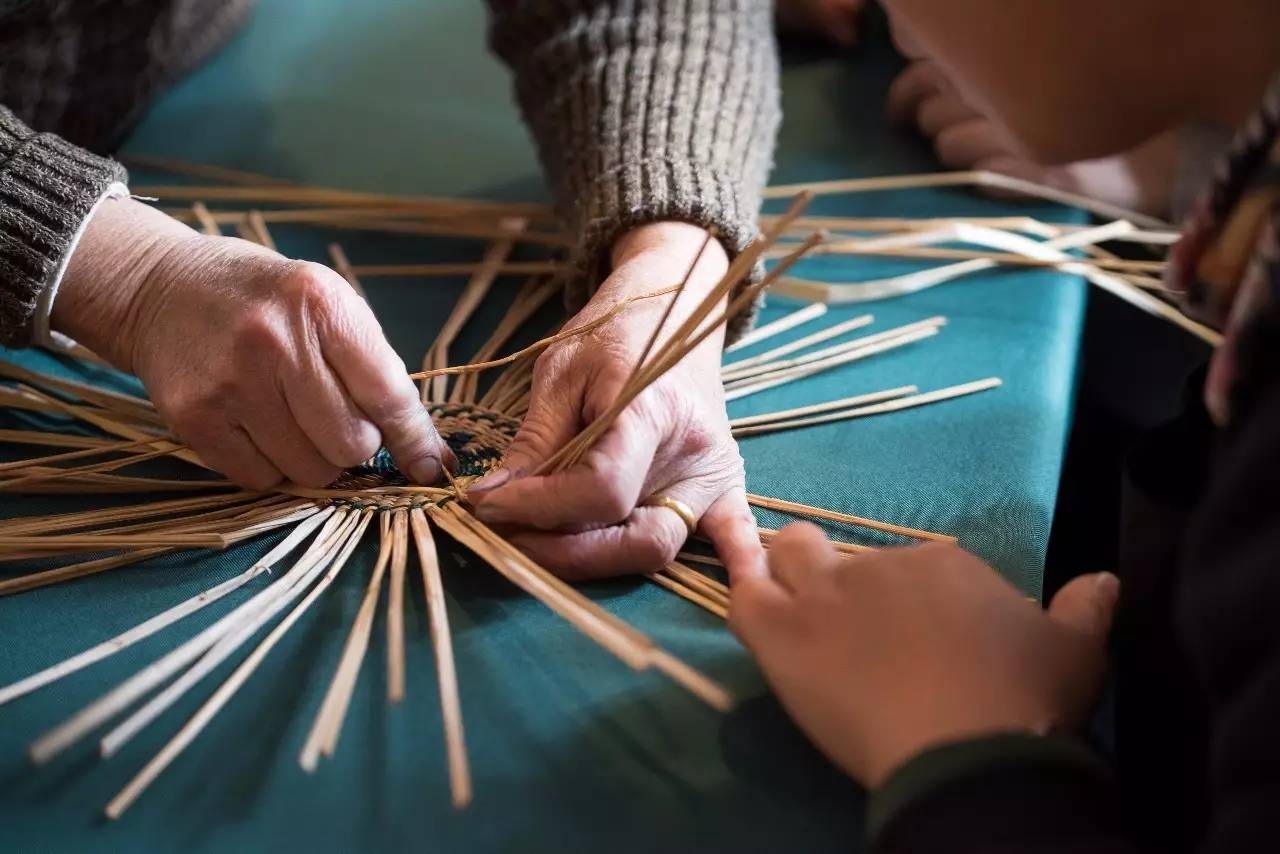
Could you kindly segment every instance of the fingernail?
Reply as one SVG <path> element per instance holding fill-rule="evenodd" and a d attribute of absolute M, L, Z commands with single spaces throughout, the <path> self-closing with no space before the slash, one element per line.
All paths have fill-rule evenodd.
<path fill-rule="evenodd" d="M 409 465 L 409 476 L 417 483 L 423 485 L 430 485 L 435 483 L 440 477 L 442 473 L 442 468 L 440 459 L 432 454 L 418 459 Z"/>
<path fill-rule="evenodd" d="M 450 472 L 456 474 L 460 464 L 457 456 L 447 444 L 442 442 L 444 464 Z"/>
<path fill-rule="evenodd" d="M 1113 607 L 1117 601 L 1120 593 L 1120 581 L 1117 576 L 1109 572 L 1104 572 L 1097 575 L 1095 582 L 1095 589 L 1099 599 L 1109 607 Z"/>
<path fill-rule="evenodd" d="M 484 493 L 496 489 L 509 481 L 511 476 L 510 470 L 504 468 L 500 468 L 490 472 L 473 483 L 467 490 L 469 494 Z"/>

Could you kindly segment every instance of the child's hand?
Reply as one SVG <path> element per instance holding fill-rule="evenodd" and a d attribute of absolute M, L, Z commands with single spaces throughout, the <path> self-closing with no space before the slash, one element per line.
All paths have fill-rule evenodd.
<path fill-rule="evenodd" d="M 973 106 L 948 78 L 945 71 L 927 57 L 914 58 L 892 83 L 885 102 L 889 122 L 914 127 L 929 141 L 940 164 L 955 171 L 983 170 L 1002 174 L 1161 217 L 1169 217 L 1175 176 L 1178 166 L 1178 145 L 1175 133 L 1163 133 L 1126 152 L 1110 157 L 1051 166 L 1034 162 L 1019 151 L 1007 132 Z M 895 30 L 901 48 L 904 37 Z"/>
<path fill-rule="evenodd" d="M 829 757 L 866 786 L 875 788 L 898 766 L 926 748 L 947 742 L 1002 731 L 1042 732 L 1081 721 L 1095 698 L 1105 670 L 1105 643 L 1119 589 L 1117 578 L 1107 573 L 1079 577 L 1058 593 L 1046 614 L 981 561 L 957 547 L 932 544 L 841 558 L 813 525 L 789 526 L 772 542 L 768 574 L 734 578 L 729 623 L 758 660 L 768 680 L 796 722 Z"/>

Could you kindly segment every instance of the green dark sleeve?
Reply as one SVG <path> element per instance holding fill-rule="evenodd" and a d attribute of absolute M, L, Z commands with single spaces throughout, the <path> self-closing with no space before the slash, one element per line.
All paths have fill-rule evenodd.
<path fill-rule="evenodd" d="M 868 814 L 869 849 L 878 853 L 931 852 L 1002 854 L 1006 852 L 1129 852 L 1134 850 L 1123 836 L 1110 777 L 1102 763 L 1080 744 L 1064 738 L 1001 734 L 934 747 L 906 763 L 872 796 Z"/>

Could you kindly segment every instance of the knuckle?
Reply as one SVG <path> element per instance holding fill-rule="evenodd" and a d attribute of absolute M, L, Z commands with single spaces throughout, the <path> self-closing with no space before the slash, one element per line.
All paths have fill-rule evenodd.
<path fill-rule="evenodd" d="M 618 481 L 616 475 L 618 467 L 616 463 L 610 462 L 603 467 L 603 471 L 597 469 L 597 478 L 599 485 L 599 499 L 595 506 L 600 517 L 609 522 L 617 522 L 627 517 L 633 509 L 633 501 L 624 493 L 622 485 Z"/>
<path fill-rule="evenodd" d="M 426 430 L 430 432 L 434 430 L 428 411 L 416 396 L 405 396 L 398 394 L 395 389 L 378 383 L 366 388 L 360 404 L 362 411 L 383 431 L 397 436 L 410 433 L 416 430 Z"/>
<path fill-rule="evenodd" d="M 354 429 L 347 436 L 338 451 L 339 457 L 335 462 L 345 468 L 358 465 L 372 458 L 378 451 L 381 444 L 380 437 L 376 430 L 371 432 L 358 429 Z"/>
<path fill-rule="evenodd" d="M 310 307 L 317 304 L 322 305 L 329 305 L 336 296 L 331 271 L 321 265 L 306 261 L 290 261 L 283 265 L 277 285 L 277 292 L 286 300 L 295 305 Z"/>

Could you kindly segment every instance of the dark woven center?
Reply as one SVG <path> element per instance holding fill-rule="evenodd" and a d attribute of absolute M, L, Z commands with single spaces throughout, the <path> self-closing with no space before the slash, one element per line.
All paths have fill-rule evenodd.
<path fill-rule="evenodd" d="M 441 435 L 459 460 L 459 466 L 454 476 L 481 476 L 498 466 L 519 425 L 517 421 L 497 413 L 460 404 L 448 404 L 431 406 L 432 416 Z M 369 461 L 346 471 L 334 486 L 351 489 L 409 485 L 410 481 L 396 466 L 389 452 L 384 447 Z"/>

